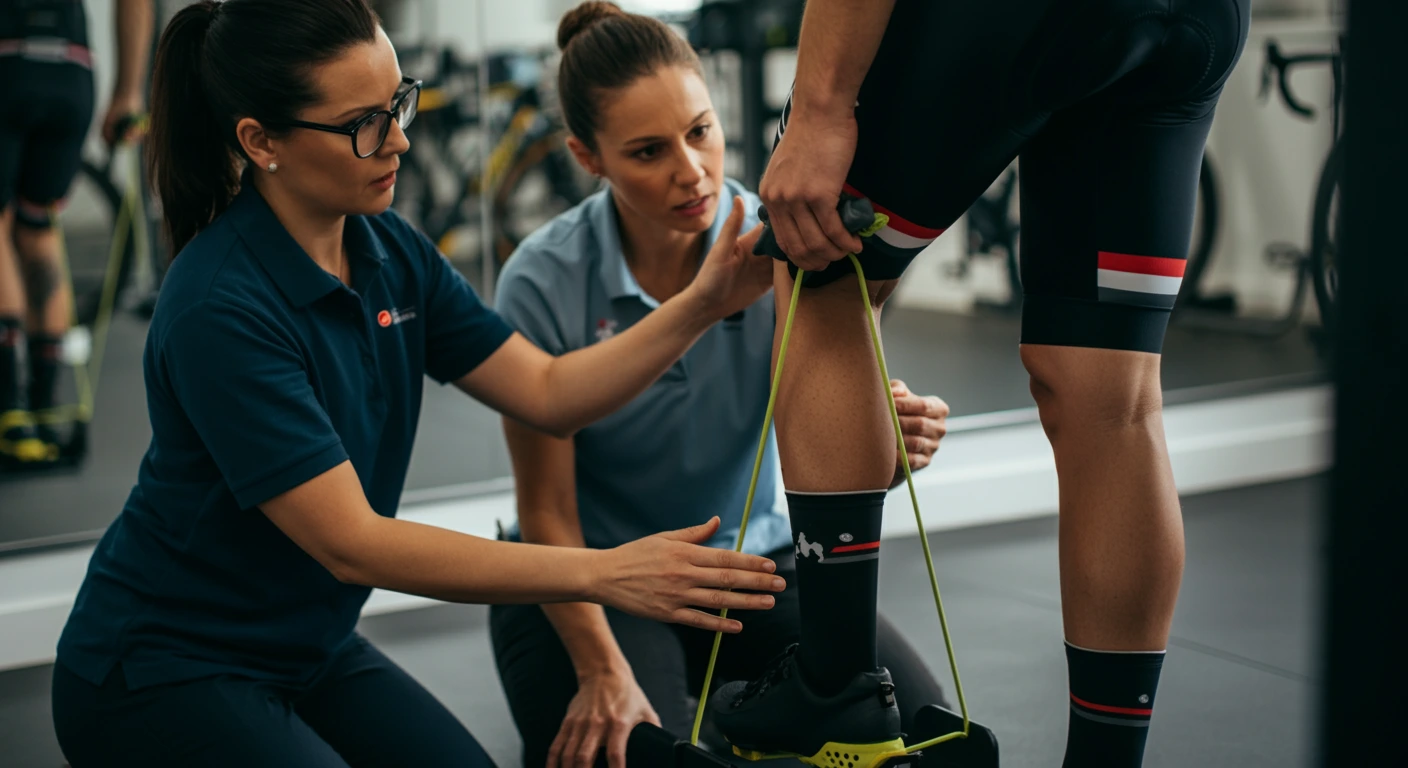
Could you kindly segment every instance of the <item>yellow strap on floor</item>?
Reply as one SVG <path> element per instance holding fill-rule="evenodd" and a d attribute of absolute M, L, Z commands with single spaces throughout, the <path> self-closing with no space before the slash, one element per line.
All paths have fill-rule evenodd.
<path fill-rule="evenodd" d="M 892 757 L 910 753 L 954 739 L 967 737 L 969 730 L 969 715 L 948 625 L 934 569 L 932 557 L 917 497 L 878 330 L 862 266 L 854 254 L 848 254 L 856 273 L 878 365 L 881 386 L 886 393 L 893 427 L 909 493 L 913 506 L 932 591 L 947 651 L 963 722 L 963 729 L 906 747 L 886 757 Z M 741 551 L 759 476 L 768 434 L 771 427 L 780 381 L 805 272 L 798 269 L 795 277 L 774 374 L 772 379 L 765 417 L 735 549 Z M 691 743 L 697 745 L 723 633 L 716 632 L 691 735 Z M 884 225 L 884 218 L 881 214 L 873 225 L 859 234 L 868 234 Z M 723 609 L 720 617 L 727 617 L 727 609 Z"/>

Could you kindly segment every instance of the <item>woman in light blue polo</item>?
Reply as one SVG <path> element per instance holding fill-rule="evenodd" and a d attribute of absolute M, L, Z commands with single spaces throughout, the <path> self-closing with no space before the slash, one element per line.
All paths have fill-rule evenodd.
<path fill-rule="evenodd" d="M 559 88 L 573 151 L 583 166 L 608 181 L 608 187 L 528 237 L 508 261 L 498 287 L 496 308 L 519 332 L 555 356 L 590 348 L 638 325 L 689 284 L 739 198 L 747 209 L 747 228 L 756 223 L 757 197 L 723 174 L 724 140 L 693 50 L 661 22 L 602 3 L 585 3 L 564 16 L 557 35 L 562 54 Z M 730 549 L 738 530 L 768 395 L 775 310 L 770 294 L 712 327 L 670 370 L 625 408 L 563 440 L 506 417 L 505 429 L 516 478 L 519 525 L 509 536 L 540 544 L 601 549 L 719 514 L 724 522 L 710 544 Z M 491 611 L 491 630 L 500 676 L 524 743 L 525 767 L 589 766 L 603 747 L 613 767 L 621 765 L 629 729 L 644 719 L 686 735 L 694 715 L 686 699 L 698 694 L 713 635 L 704 631 L 686 631 L 587 604 L 495 606 Z M 790 585 L 766 615 L 744 615 L 746 631 L 723 644 L 717 679 L 754 679 L 768 661 L 797 639 L 797 593 Z M 775 445 L 770 438 L 743 551 L 773 558 L 784 575 L 795 571 L 790 524 L 776 501 L 779 470 Z M 892 671 L 907 712 L 942 699 L 937 682 L 894 628 L 881 618 L 878 625 L 880 662 Z M 947 409 L 939 399 L 917 397 L 895 382 L 911 464 L 927 465 L 941 436 Z"/>
<path fill-rule="evenodd" d="M 695 546 L 713 534 L 717 522 L 603 551 L 577 551 L 493 541 L 395 518 L 414 439 L 425 376 L 454 385 L 504 413 L 564 436 L 626 403 L 669 367 L 707 327 L 765 295 L 771 264 L 746 254 L 735 215 L 689 289 L 630 332 L 578 354 L 551 357 L 515 333 L 487 307 L 425 237 L 388 210 L 420 84 L 402 77 L 395 52 L 364 0 L 206 0 L 180 10 L 161 38 L 154 75 L 151 155 L 175 258 L 150 326 L 143 361 L 152 439 L 124 508 L 98 543 L 57 649 L 52 698 L 57 739 L 72 766 L 317 768 L 493 765 L 467 729 L 425 689 L 354 631 L 362 605 L 375 587 L 459 602 L 597 600 L 647 617 L 715 626 L 720 618 L 689 606 L 769 607 L 773 597 L 719 591 L 736 583 L 773 591 L 782 587 L 768 560 Z"/>

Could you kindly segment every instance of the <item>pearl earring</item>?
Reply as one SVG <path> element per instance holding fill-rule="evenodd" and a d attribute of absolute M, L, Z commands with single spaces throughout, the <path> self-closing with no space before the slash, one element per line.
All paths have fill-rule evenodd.
<path fill-rule="evenodd" d="M 278 164 L 275 162 L 270 162 L 267 167 L 267 170 L 271 173 L 277 172 L 278 168 Z"/>

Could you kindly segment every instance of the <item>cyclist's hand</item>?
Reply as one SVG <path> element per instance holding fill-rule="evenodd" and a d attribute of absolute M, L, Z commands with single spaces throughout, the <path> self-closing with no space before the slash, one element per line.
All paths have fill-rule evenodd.
<path fill-rule="evenodd" d="M 140 93 L 117 93 L 111 101 L 103 123 L 102 134 L 105 142 L 110 146 L 134 141 L 140 137 L 138 117 L 144 114 L 144 105 Z M 126 121 L 122 136 L 117 134 L 118 127 Z"/>
<path fill-rule="evenodd" d="M 601 552 L 599 565 L 591 575 L 590 601 L 610 606 L 634 616 L 715 631 L 738 633 L 743 627 L 735 618 L 722 619 L 717 613 L 700 611 L 696 607 L 714 611 L 723 608 L 760 611 L 773 608 L 775 598 L 765 592 L 781 592 L 785 586 L 783 579 L 772 574 L 777 565 L 767 558 L 701 545 L 719 529 L 718 516 L 704 524 L 647 537 Z"/>
<path fill-rule="evenodd" d="M 778 246 L 798 268 L 817 272 L 849 253 L 859 253 L 863 247 L 860 238 L 846 230 L 836 209 L 855 152 L 858 130 L 853 114 L 824 115 L 816 113 L 800 113 L 794 108 L 788 119 L 786 129 L 769 162 L 759 188 L 759 194 L 767 210 Z"/>
<path fill-rule="evenodd" d="M 743 310 L 763 296 L 772 287 L 773 261 L 770 257 L 753 255 L 753 247 L 762 231 L 761 224 L 740 237 L 740 232 L 746 211 L 743 199 L 735 195 L 730 213 L 690 287 L 698 296 L 711 317 L 724 318 Z"/>
<path fill-rule="evenodd" d="M 559 732 L 552 743 L 547 757 L 546 768 L 594 768 L 598 752 L 605 747 L 609 768 L 626 768 L 626 745 L 632 729 L 643 721 L 659 726 L 661 721 L 631 672 L 598 674 L 580 680 L 577 692 L 570 703 Z"/>

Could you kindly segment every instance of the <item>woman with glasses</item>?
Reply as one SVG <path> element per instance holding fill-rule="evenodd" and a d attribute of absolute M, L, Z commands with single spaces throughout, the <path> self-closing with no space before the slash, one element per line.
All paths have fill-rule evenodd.
<path fill-rule="evenodd" d="M 57 738 L 72 766 L 486 766 L 492 763 L 463 725 L 425 690 L 354 631 L 361 608 L 373 587 L 474 604 L 594 601 L 640 617 L 736 632 L 741 626 L 692 606 L 766 610 L 783 585 L 767 559 L 698 546 L 715 534 L 719 520 L 598 550 L 573 550 L 488 540 L 395 519 L 419 414 L 423 376 L 448 384 L 537 429 L 564 437 L 632 400 L 673 364 L 712 324 L 757 302 L 770 286 L 771 264 L 750 254 L 755 233 L 739 238 L 743 205 L 737 204 L 691 285 L 630 330 L 589 348 L 552 358 L 508 328 L 421 235 L 388 210 L 419 88 L 401 75 L 394 50 L 364 0 L 205 0 L 178 12 L 161 38 L 153 79 L 152 170 L 175 253 L 148 335 L 143 365 L 153 438 L 126 505 L 97 546 L 58 648 L 52 695 Z"/>

